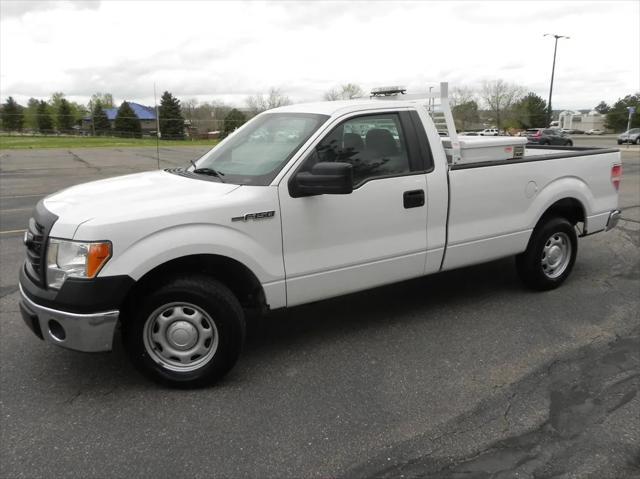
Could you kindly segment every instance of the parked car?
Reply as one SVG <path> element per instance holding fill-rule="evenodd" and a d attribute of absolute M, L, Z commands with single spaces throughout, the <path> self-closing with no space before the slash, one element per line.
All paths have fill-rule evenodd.
<path fill-rule="evenodd" d="M 490 129 L 485 129 L 479 132 L 478 135 L 481 136 L 499 136 L 499 130 L 496 128 L 488 128 Z"/>
<path fill-rule="evenodd" d="M 631 143 L 640 144 L 640 128 L 635 128 L 627 131 L 618 136 L 617 141 L 618 145 L 625 143 Z"/>
<path fill-rule="evenodd" d="M 620 152 L 607 149 L 558 151 L 540 148 L 525 154 L 525 139 L 472 137 L 460 142 L 440 137 L 424 102 L 382 99 L 346 103 L 326 102 L 285 106 L 259 114 L 188 167 L 145 172 L 73 186 L 42 199 L 35 208 L 24 237 L 27 255 L 19 273 L 20 309 L 24 321 L 37 337 L 57 346 L 86 352 L 111 351 L 115 337 L 121 337 L 131 361 L 146 375 L 166 385 L 181 387 L 205 386 L 219 379 L 234 366 L 243 347 L 246 315 L 308 303 L 442 271 L 513 256 L 523 284 L 538 291 L 558 288 L 571 274 L 578 249 L 578 237 L 609 230 L 619 221 L 618 191 L 621 175 Z M 270 133 L 263 143 L 252 140 L 261 129 Z M 122 335 L 113 335 L 120 324 Z"/>
<path fill-rule="evenodd" d="M 590 135 L 603 135 L 605 132 L 603 130 L 597 129 L 590 129 L 585 132 L 585 134 Z"/>
<path fill-rule="evenodd" d="M 549 129 L 535 128 L 526 130 L 526 136 L 528 140 L 528 143 L 542 145 L 552 145 L 573 146 L 573 142 L 570 137 L 560 129 Z"/>

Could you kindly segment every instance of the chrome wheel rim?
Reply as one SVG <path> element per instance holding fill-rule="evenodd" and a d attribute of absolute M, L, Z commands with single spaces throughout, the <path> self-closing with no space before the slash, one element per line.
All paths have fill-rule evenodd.
<path fill-rule="evenodd" d="M 542 253 L 541 264 L 544 274 L 549 278 L 553 279 L 562 275 L 567 268 L 571 259 L 572 247 L 569 236 L 565 233 L 561 232 L 557 232 L 550 236 L 545 243 Z"/>
<path fill-rule="evenodd" d="M 166 369 L 179 372 L 187 372 L 195 370 L 209 362 L 214 355 L 218 347 L 219 336 L 215 322 L 204 310 L 190 303 L 177 302 L 164 305 L 154 311 L 147 319 L 144 326 L 143 335 L 145 350 L 154 361 Z"/>

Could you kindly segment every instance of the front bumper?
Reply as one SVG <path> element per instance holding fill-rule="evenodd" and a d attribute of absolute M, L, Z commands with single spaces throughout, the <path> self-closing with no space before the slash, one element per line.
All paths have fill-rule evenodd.
<path fill-rule="evenodd" d="M 60 311 L 37 304 L 28 297 L 20 284 L 20 292 L 21 296 L 20 309 L 23 319 L 27 325 L 37 336 L 46 341 L 69 349 L 86 352 L 94 352 L 111 351 L 115 331 L 120 311 L 114 310 L 89 314 L 83 314 Z"/>
<path fill-rule="evenodd" d="M 608 231 L 616 227 L 621 216 L 621 211 L 616 209 L 611 212 L 607 221 L 606 228 L 605 226 L 605 231 Z"/>

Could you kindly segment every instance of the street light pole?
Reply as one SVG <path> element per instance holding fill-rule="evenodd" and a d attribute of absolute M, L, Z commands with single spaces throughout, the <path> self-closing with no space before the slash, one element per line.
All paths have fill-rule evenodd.
<path fill-rule="evenodd" d="M 557 48 L 558 39 L 563 38 L 569 39 L 571 37 L 554 34 L 549 34 L 547 33 L 543 36 L 551 36 L 555 38 L 554 52 L 551 78 L 549 96 L 548 104 L 547 123 L 547 127 L 549 127 L 552 119 L 552 96 L 555 67 Z"/>

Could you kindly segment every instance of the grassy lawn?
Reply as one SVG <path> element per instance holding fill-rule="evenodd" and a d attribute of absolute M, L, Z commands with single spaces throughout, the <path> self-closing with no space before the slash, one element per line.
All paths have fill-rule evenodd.
<path fill-rule="evenodd" d="M 82 137 L 62 136 L 58 137 L 36 136 L 0 136 L 0 149 L 29 149 L 52 148 L 85 148 L 108 147 L 156 147 L 156 138 L 151 138 L 138 139 L 132 138 L 94 137 Z M 160 140 L 160 147 L 193 146 L 214 146 L 219 140 Z"/>

